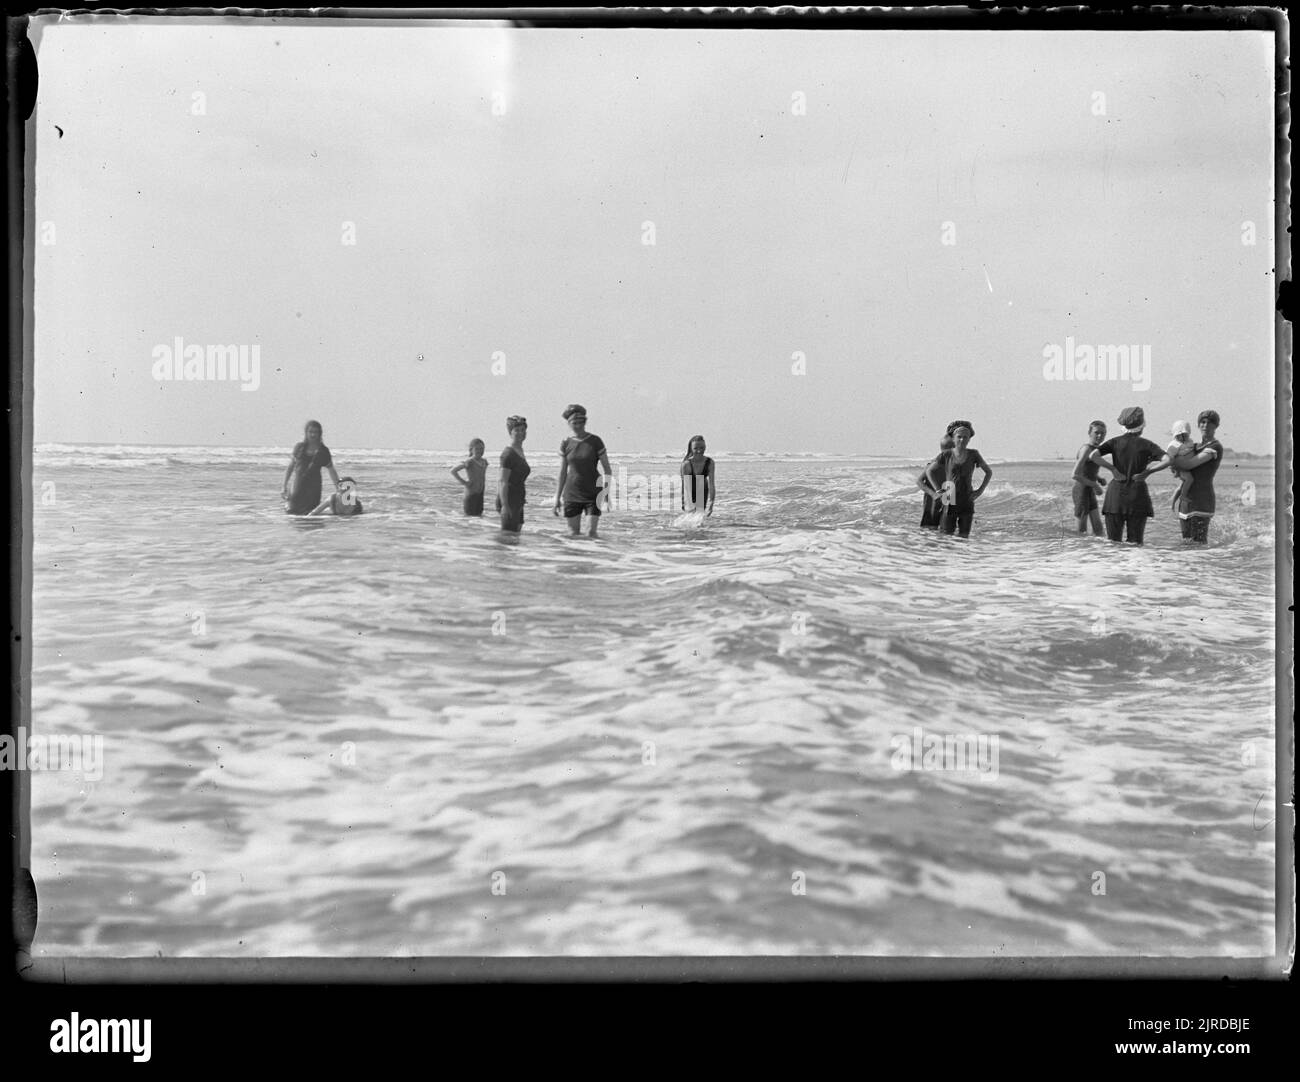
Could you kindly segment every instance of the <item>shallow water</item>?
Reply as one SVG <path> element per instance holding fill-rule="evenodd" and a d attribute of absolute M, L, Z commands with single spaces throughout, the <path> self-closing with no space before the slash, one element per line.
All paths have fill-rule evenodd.
<path fill-rule="evenodd" d="M 534 449 L 525 532 L 512 544 L 491 521 L 461 518 L 450 454 L 334 451 L 368 511 L 353 520 L 294 521 L 277 510 L 286 450 L 45 447 L 35 456 L 33 731 L 103 735 L 103 778 L 70 771 L 33 773 L 33 868 L 41 901 L 36 953 L 163 956 L 566 954 L 1256 955 L 1273 953 L 1274 569 L 1272 462 L 1224 462 L 1209 549 L 1185 550 L 1169 512 L 1158 515 L 1141 550 L 1073 534 L 1067 462 L 998 465 L 968 543 L 919 530 L 918 462 L 718 455 L 718 511 L 701 529 L 677 525 L 677 510 L 618 510 L 602 518 L 600 540 L 568 539 L 549 510 L 554 456 Z M 980 737 L 975 762 L 919 756 L 927 737 Z M 674 457 L 620 456 L 613 465 L 646 475 L 675 473 Z M 1158 508 L 1172 483 L 1163 474 L 1151 484 Z M 1237 498 L 1243 481 L 1256 485 L 1253 507 Z"/>

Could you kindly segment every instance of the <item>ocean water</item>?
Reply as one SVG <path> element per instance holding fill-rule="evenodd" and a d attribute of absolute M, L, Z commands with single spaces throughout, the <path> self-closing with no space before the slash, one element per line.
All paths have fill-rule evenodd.
<path fill-rule="evenodd" d="M 1074 534 L 1066 462 L 998 464 L 968 542 L 919 529 L 918 461 L 717 454 L 717 513 L 700 527 L 669 510 L 617 510 L 603 517 L 599 540 L 569 539 L 551 511 L 555 455 L 534 447 L 525 532 L 516 540 L 460 514 L 453 453 L 334 450 L 342 472 L 354 476 L 368 513 L 356 519 L 295 520 L 278 510 L 286 449 L 44 447 L 34 457 L 32 732 L 102 736 L 102 770 L 33 772 L 32 865 L 41 901 L 36 956 L 849 954 L 946 956 L 1271 955 L 1274 945 L 1274 558 L 1272 461 L 1225 461 L 1209 549 L 1185 549 L 1172 514 L 1160 512 L 1140 550 Z M 613 452 L 630 474 L 675 474 L 677 457 Z M 1157 506 L 1173 481 L 1152 479 Z"/>

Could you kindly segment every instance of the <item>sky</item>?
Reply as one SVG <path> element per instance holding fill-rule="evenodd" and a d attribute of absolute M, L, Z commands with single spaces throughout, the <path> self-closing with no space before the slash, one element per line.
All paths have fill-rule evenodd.
<path fill-rule="evenodd" d="M 290 446 L 314 417 L 331 447 L 458 448 L 475 436 L 504 445 L 507 414 L 529 417 L 530 445 L 560 443 L 565 405 L 580 402 L 611 451 L 678 451 L 699 432 L 714 450 L 929 456 L 950 419 L 969 418 L 986 457 L 1072 457 L 1091 421 L 1139 404 L 1162 445 L 1172 421 L 1217 408 L 1226 446 L 1266 454 L 1274 444 L 1273 40 L 1268 33 L 515 29 L 511 27 L 83 17 L 45 21 L 38 37 L 39 95 L 28 133 L 35 146 L 35 442 Z M 184 347 L 237 346 L 258 360 L 258 381 L 158 378 L 179 337 Z M 1079 372 L 1087 351 L 1124 345 L 1150 368 L 1115 379 L 1048 379 L 1052 346 Z"/>

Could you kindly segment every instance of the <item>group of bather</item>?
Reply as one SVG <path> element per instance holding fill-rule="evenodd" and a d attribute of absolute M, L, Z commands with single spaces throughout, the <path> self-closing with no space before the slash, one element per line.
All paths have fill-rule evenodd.
<path fill-rule="evenodd" d="M 1087 441 L 1078 449 L 1073 477 L 1073 509 L 1079 533 L 1103 534 L 1111 541 L 1142 545 L 1147 521 L 1155 513 L 1145 479 L 1168 467 L 1180 483 L 1172 496 L 1171 509 L 1179 515 L 1182 538 L 1195 543 L 1207 543 L 1209 523 L 1215 512 L 1214 476 L 1222 460 L 1223 448 L 1215 436 L 1221 419 L 1215 410 L 1203 410 L 1198 417 L 1199 441 L 1191 440 L 1191 426 L 1186 420 L 1173 423 L 1170 443 L 1164 449 L 1142 436 L 1146 422 L 1142 407 L 1128 407 L 1117 418 L 1125 433 L 1107 441 L 1107 425 L 1098 419 L 1090 423 Z M 977 450 L 968 446 L 975 429 L 968 420 L 952 421 L 940 443 L 940 454 L 924 468 L 916 483 L 925 496 L 921 526 L 969 537 L 976 501 L 990 482 L 993 473 Z M 972 489 L 973 471 L 977 465 L 984 473 L 982 485 Z M 1104 468 L 1114 476 L 1108 488 L 1099 471 Z M 1099 507 L 1097 496 L 1104 492 L 1104 503 Z"/>
<path fill-rule="evenodd" d="M 561 414 L 573 433 L 560 444 L 561 463 L 553 508 L 555 516 L 563 515 L 573 536 L 580 534 L 583 516 L 587 518 L 589 536 L 596 537 L 601 513 L 603 479 L 613 474 L 602 438 L 586 430 L 587 412 L 580 404 L 570 404 Z M 362 509 L 350 479 L 338 477 L 329 449 L 322 442 L 323 429 L 318 421 L 307 421 L 303 441 L 294 447 L 281 494 L 287 512 L 298 515 L 358 514 Z M 505 421 L 510 444 L 502 451 L 494 505 L 504 532 L 520 533 L 524 521 L 525 487 L 531 469 L 523 450 L 529 427 L 525 417 L 513 414 Z M 691 436 L 681 464 L 683 510 L 697 510 L 705 516 L 712 514 L 716 489 L 714 460 L 707 455 L 704 436 Z M 474 438 L 469 445 L 469 457 L 450 470 L 464 489 L 463 511 L 468 516 L 484 515 L 488 464 L 483 440 Z M 320 470 L 327 470 L 337 491 L 327 499 L 322 499 Z"/>
<path fill-rule="evenodd" d="M 1129 407 L 1118 416 L 1124 434 L 1107 440 L 1107 427 L 1100 419 L 1090 423 L 1087 441 L 1078 449 L 1073 477 L 1073 507 L 1079 533 L 1103 534 L 1111 541 L 1143 544 L 1146 522 L 1155 513 L 1145 479 L 1169 467 L 1180 482 L 1170 506 L 1178 515 L 1183 539 L 1205 544 L 1215 508 L 1213 480 L 1224 451 L 1216 436 L 1220 416 L 1213 410 L 1202 411 L 1197 420 L 1201 440 L 1192 441 L 1188 421 L 1175 422 L 1166 449 L 1143 437 L 1145 417 L 1142 407 Z M 948 425 L 938 453 L 916 480 L 925 497 L 921 526 L 968 538 L 973 524 L 975 503 L 989 485 L 994 471 L 970 443 L 975 431 L 971 421 L 956 420 Z M 571 404 L 561 414 L 573 433 L 560 444 L 561 461 L 552 513 L 564 517 L 571 533 L 578 536 L 585 515 L 590 537 L 597 537 L 603 479 L 613 474 L 602 438 L 586 430 L 587 413 L 583 405 Z M 297 515 L 354 515 L 364 511 L 351 478 L 339 478 L 318 421 L 307 421 L 303 440 L 294 447 L 281 492 L 287 512 Z M 494 504 L 503 532 L 519 533 L 523 526 L 526 481 L 532 470 L 523 451 L 529 425 L 525 417 L 512 414 L 505 422 L 510 444 L 502 451 Z M 711 515 L 716 493 L 715 467 L 702 436 L 692 436 L 681 464 L 683 508 Z M 488 464 L 482 439 L 471 440 L 468 457 L 450 471 L 464 489 L 463 511 L 468 516 L 484 514 Z M 322 500 L 321 469 L 328 471 L 336 491 Z M 1102 468 L 1114 475 L 1109 486 L 1100 475 Z M 973 486 L 976 467 L 984 474 L 978 487 Z"/>

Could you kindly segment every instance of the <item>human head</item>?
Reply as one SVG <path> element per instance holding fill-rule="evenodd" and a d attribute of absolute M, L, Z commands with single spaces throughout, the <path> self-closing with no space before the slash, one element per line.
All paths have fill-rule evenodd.
<path fill-rule="evenodd" d="M 1100 420 L 1094 420 L 1089 424 L 1088 434 L 1089 440 L 1095 445 L 1099 445 L 1104 441 L 1107 431 L 1107 426 Z"/>
<path fill-rule="evenodd" d="M 1135 406 L 1124 409 L 1119 415 L 1118 422 L 1128 433 L 1137 433 L 1142 431 L 1145 426 L 1144 410 L 1140 407 Z"/>
<path fill-rule="evenodd" d="M 345 517 L 362 513 L 363 509 L 360 500 L 353 497 L 351 501 L 345 500 L 344 495 L 350 492 L 355 493 L 356 482 L 350 477 L 342 477 L 339 482 L 340 491 L 331 497 L 331 505 L 333 512 L 337 515 Z"/>
<path fill-rule="evenodd" d="M 484 441 L 478 438 L 474 438 L 469 442 L 468 449 L 471 456 L 477 456 L 482 454 L 485 450 L 485 445 Z"/>
<path fill-rule="evenodd" d="M 1198 428 L 1204 433 L 1207 429 L 1211 432 L 1217 429 L 1220 423 L 1220 417 L 1216 410 L 1208 409 L 1203 411 L 1198 415 L 1197 422 Z"/>
<path fill-rule="evenodd" d="M 304 438 L 310 440 L 312 437 L 312 428 L 316 430 L 315 438 L 319 440 L 323 438 L 323 428 L 319 421 L 313 420 L 308 420 L 304 427 Z"/>
<path fill-rule="evenodd" d="M 506 425 L 507 433 L 514 439 L 516 429 L 522 429 L 523 431 L 519 438 L 522 439 L 527 431 L 527 423 L 526 418 L 520 415 L 511 415 L 506 420 Z"/>
<path fill-rule="evenodd" d="M 958 427 L 966 427 L 969 431 L 972 437 L 974 433 L 973 426 L 969 420 L 955 420 L 947 426 L 946 432 L 950 437 Z"/>
<path fill-rule="evenodd" d="M 685 457 L 691 457 L 696 451 L 695 444 L 699 444 L 699 453 L 702 454 L 706 451 L 706 443 L 705 438 L 701 435 L 696 435 L 689 438 Z"/>
<path fill-rule="evenodd" d="M 582 405 L 576 404 L 571 404 L 563 411 L 562 416 L 570 425 L 574 430 L 580 430 L 585 427 L 586 419 L 586 410 Z"/>
<path fill-rule="evenodd" d="M 941 451 L 952 449 L 955 446 L 953 438 L 951 433 L 945 433 L 938 444 Z"/>
<path fill-rule="evenodd" d="M 1190 436 L 1191 426 L 1186 420 L 1179 420 L 1174 422 L 1171 428 L 1171 434 L 1174 439 L 1180 442 L 1184 441 Z"/>
<path fill-rule="evenodd" d="M 970 426 L 963 423 L 956 426 L 953 431 L 952 436 L 956 450 L 963 452 L 971 439 L 973 432 Z"/>

